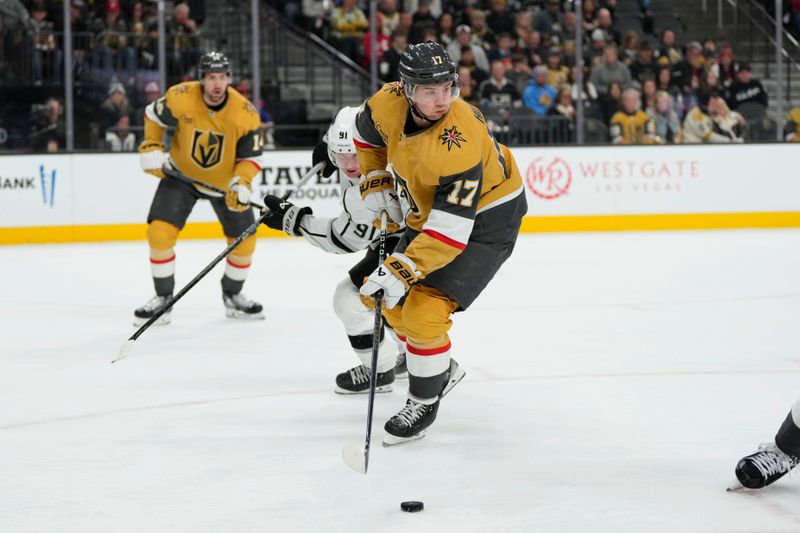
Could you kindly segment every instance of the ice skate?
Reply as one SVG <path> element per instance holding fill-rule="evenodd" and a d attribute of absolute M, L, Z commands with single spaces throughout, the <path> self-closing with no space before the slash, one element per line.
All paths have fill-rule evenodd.
<path fill-rule="evenodd" d="M 337 375 L 335 392 L 338 394 L 361 394 L 369 392 L 370 371 L 365 365 L 360 365 Z M 391 384 L 395 381 L 395 372 L 393 368 L 386 372 L 377 374 L 376 385 L 376 393 L 385 393 L 393 391 Z"/>
<path fill-rule="evenodd" d="M 433 404 L 427 405 L 408 398 L 405 407 L 387 421 L 384 428 L 387 433 L 383 440 L 383 446 L 391 446 L 419 439 L 424 437 L 426 433 L 426 429 L 435 421 L 439 405 L 439 398 Z"/>
<path fill-rule="evenodd" d="M 757 452 L 741 459 L 738 463 L 735 470 L 736 476 L 739 481 L 745 488 L 758 489 L 768 486 L 784 476 L 800 463 L 800 458 L 786 454 L 773 443 L 761 446 Z"/>
<path fill-rule="evenodd" d="M 465 372 L 454 359 L 451 358 L 446 380 L 441 393 L 440 394 L 440 398 L 442 398 L 450 392 L 465 376 Z"/>
<path fill-rule="evenodd" d="M 397 353 L 396 363 L 394 371 L 396 379 L 407 379 L 408 377 L 407 367 L 406 360 L 406 356 L 405 352 Z"/>
<path fill-rule="evenodd" d="M 134 326 L 138 327 L 144 324 L 166 306 L 171 305 L 173 298 L 172 294 L 167 295 L 157 295 L 153 297 L 146 303 L 135 310 Z M 154 325 L 165 325 L 171 323 L 171 309 L 167 309 L 154 323 Z"/>
<path fill-rule="evenodd" d="M 240 319 L 259 320 L 265 318 L 262 312 L 263 306 L 256 302 L 249 299 L 241 293 L 234 294 L 223 291 L 223 300 L 225 307 L 225 313 L 227 317 Z"/>

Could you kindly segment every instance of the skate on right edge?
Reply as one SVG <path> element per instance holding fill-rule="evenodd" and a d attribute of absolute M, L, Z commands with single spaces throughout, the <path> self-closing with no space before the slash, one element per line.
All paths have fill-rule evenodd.
<path fill-rule="evenodd" d="M 800 463 L 800 458 L 785 453 L 774 443 L 761 445 L 758 451 L 741 459 L 735 469 L 736 477 L 743 487 L 750 489 L 758 489 L 763 488 L 773 483 L 788 473 Z M 727 490 L 734 490 L 741 487 L 732 487 Z"/>
<path fill-rule="evenodd" d="M 137 327 L 141 326 L 158 313 L 163 308 L 172 304 L 173 298 L 172 294 L 166 295 L 156 295 L 143 305 L 135 310 L 134 324 L 133 325 Z M 166 310 L 153 325 L 165 325 L 171 322 L 171 309 Z"/>
<path fill-rule="evenodd" d="M 336 387 L 334 392 L 338 394 L 365 394 L 369 392 L 370 370 L 363 364 L 355 367 L 336 376 Z M 392 391 L 392 384 L 395 380 L 395 369 L 391 367 L 388 371 L 377 373 L 376 386 L 375 393 L 387 393 Z"/>
<path fill-rule="evenodd" d="M 384 428 L 387 433 L 383 440 L 383 446 L 392 446 L 424 438 L 427 428 L 435 421 L 438 411 L 440 400 L 454 388 L 465 376 L 465 372 L 452 357 L 441 394 L 432 401 L 422 402 L 408 397 L 405 407 L 387 421 Z"/>

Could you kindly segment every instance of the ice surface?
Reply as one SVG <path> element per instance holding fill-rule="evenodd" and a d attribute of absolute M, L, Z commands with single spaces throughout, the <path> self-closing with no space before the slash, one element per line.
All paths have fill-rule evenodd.
<path fill-rule="evenodd" d="M 800 483 L 794 476 L 757 493 L 725 493 L 737 459 L 772 437 L 800 391 L 800 230 L 524 235 L 514 255 L 472 309 L 454 318 L 453 351 L 468 376 L 443 402 L 437 421 L 423 440 L 393 448 L 381 448 L 382 423 L 403 405 L 406 381 L 378 397 L 369 475 L 354 474 L 341 460 L 342 444 L 363 439 L 367 398 L 333 395 L 334 375 L 357 362 L 330 305 L 334 287 L 357 257 L 327 255 L 299 240 L 260 240 L 246 294 L 264 304 L 267 321 L 241 322 L 225 319 L 216 270 L 176 305 L 170 326 L 154 327 L 138 339 L 128 359 L 110 365 L 122 342 L 133 333 L 132 310 L 152 296 L 146 243 L 0 247 L 0 532 L 273 532 L 296 531 L 788 532 L 800 530 Z M 220 241 L 185 241 L 178 244 L 178 286 L 186 282 L 225 246 Z M 403 500 L 424 500 L 425 511 L 414 515 L 399 511 Z"/>

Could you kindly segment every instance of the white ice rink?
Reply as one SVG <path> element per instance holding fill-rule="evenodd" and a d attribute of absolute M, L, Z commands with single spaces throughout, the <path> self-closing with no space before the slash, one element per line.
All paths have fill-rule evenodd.
<path fill-rule="evenodd" d="M 357 257 L 328 255 L 298 240 L 260 240 L 246 294 L 264 303 L 268 320 L 246 324 L 224 318 L 217 270 L 176 305 L 172 324 L 145 332 L 129 358 L 112 366 L 109 362 L 133 329 L 132 310 L 153 295 L 145 243 L 0 247 L 0 532 L 80 533 L 365 531 L 466 532 L 800 532 L 800 482 L 795 475 L 757 493 L 725 493 L 737 460 L 773 436 L 800 391 L 800 230 L 662 233 L 523 235 L 512 258 L 469 312 L 457 315 L 452 333 L 454 353 L 468 375 L 442 403 L 438 419 L 425 439 L 396 448 L 381 448 L 382 423 L 402 406 L 407 382 L 397 382 L 393 393 L 377 397 L 371 468 L 367 477 L 352 472 L 340 458 L 342 443 L 363 440 L 367 398 L 333 395 L 334 374 L 356 364 L 330 303 L 333 288 Z M 178 287 L 183 285 L 225 246 L 221 241 L 183 241 L 178 244 Z M 399 510 L 402 500 L 423 500 L 426 511 L 410 515 Z"/>

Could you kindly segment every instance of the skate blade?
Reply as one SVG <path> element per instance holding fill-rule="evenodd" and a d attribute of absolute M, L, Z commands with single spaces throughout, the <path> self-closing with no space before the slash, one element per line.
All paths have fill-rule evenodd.
<path fill-rule="evenodd" d="M 395 371 L 395 379 L 401 379 L 403 380 L 408 379 L 408 372 L 406 371 L 401 372 L 403 373 L 397 373 L 399 372 Z"/>
<path fill-rule="evenodd" d="M 383 446 L 388 447 L 394 446 L 418 440 L 422 438 L 426 435 L 427 430 L 422 430 L 421 432 L 413 436 L 405 438 L 392 435 L 386 434 L 382 442 Z"/>
<path fill-rule="evenodd" d="M 726 492 L 738 492 L 747 490 L 749 490 L 745 487 L 737 479 L 727 486 Z"/>
<path fill-rule="evenodd" d="M 166 325 L 171 323 L 171 313 L 166 313 L 153 323 L 153 325 Z M 134 317 L 133 327 L 139 327 L 145 324 L 150 318 L 146 318 Z"/>
<path fill-rule="evenodd" d="M 250 320 L 261 320 L 265 319 L 265 315 L 261 312 L 257 313 L 246 313 L 239 310 L 226 308 L 225 313 L 226 317 L 235 319 Z"/>
<path fill-rule="evenodd" d="M 353 443 L 346 443 L 342 449 L 342 457 L 345 463 L 351 468 L 357 472 L 366 475 L 368 466 L 367 461 L 367 456 L 363 446 Z"/>
<path fill-rule="evenodd" d="M 369 392 L 369 388 L 362 391 L 353 391 L 344 389 L 338 386 L 334 390 L 335 394 L 346 395 L 351 395 L 368 394 Z M 392 392 L 393 389 L 391 385 L 384 385 L 385 386 L 376 387 L 375 393 L 387 393 Z"/>
<path fill-rule="evenodd" d="M 440 396 L 442 398 L 446 396 L 465 376 L 466 372 L 459 366 L 455 370 L 448 381 Z"/>

